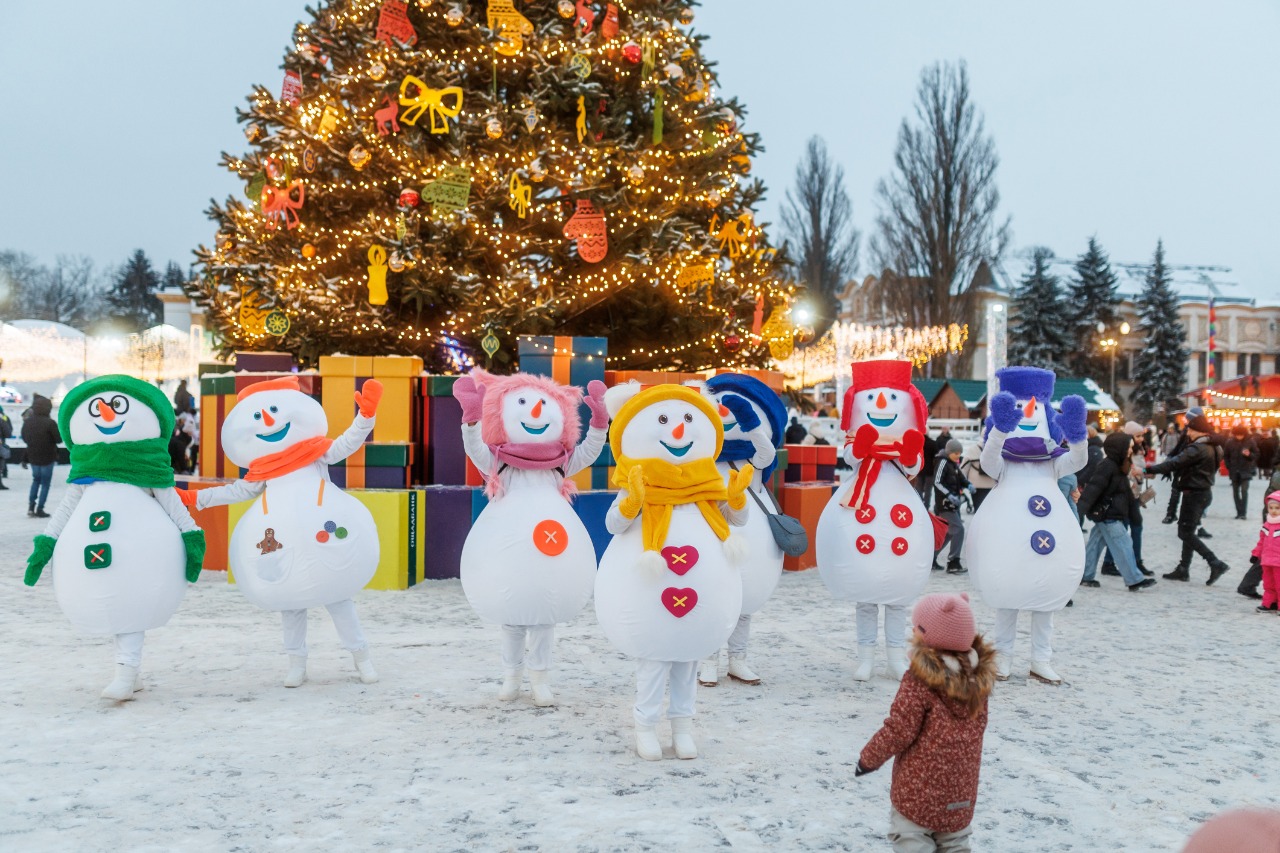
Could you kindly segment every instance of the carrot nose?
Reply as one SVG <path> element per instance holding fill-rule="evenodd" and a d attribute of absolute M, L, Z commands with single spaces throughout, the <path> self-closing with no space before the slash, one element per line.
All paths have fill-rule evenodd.
<path fill-rule="evenodd" d="M 672 434 L 673 439 L 679 440 L 683 437 L 685 425 L 683 422 L 680 422 L 673 431 Z"/>
<path fill-rule="evenodd" d="M 113 409 L 110 406 L 99 404 L 99 416 L 108 423 L 113 422 L 117 416 Z"/>
<path fill-rule="evenodd" d="M 876 402 L 876 407 L 882 409 L 886 407 L 887 403 L 886 399 L 882 391 L 877 397 Z"/>
<path fill-rule="evenodd" d="M 542 412 L 542 402 L 540 399 L 534 406 L 531 411 L 531 416 L 536 419 L 540 417 Z"/>
<path fill-rule="evenodd" d="M 718 414 L 722 419 L 730 414 L 730 410 L 722 404 L 718 404 Z"/>
<path fill-rule="evenodd" d="M 1033 396 L 1023 409 L 1024 417 L 1030 418 L 1034 414 L 1036 403 L 1036 398 Z"/>
<path fill-rule="evenodd" d="M 275 420 L 268 411 L 264 409 L 261 412 L 264 424 L 269 427 L 274 425 Z"/>

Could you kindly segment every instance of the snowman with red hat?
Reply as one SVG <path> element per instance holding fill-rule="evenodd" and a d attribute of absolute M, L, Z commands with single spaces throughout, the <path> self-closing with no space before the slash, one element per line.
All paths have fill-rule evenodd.
<path fill-rule="evenodd" d="M 928 583 L 935 545 L 935 531 L 930 515 L 908 479 L 919 472 L 928 412 L 924 398 L 911 383 L 911 362 L 898 360 L 871 360 L 852 364 L 853 383 L 844 400 L 841 425 L 847 435 L 841 457 L 854 469 L 823 510 L 815 533 L 819 574 L 835 599 L 857 602 L 858 663 L 854 680 L 868 680 L 872 675 L 880 606 L 884 608 L 885 641 L 890 675 L 899 681 L 907 671 L 906 644 L 907 609 Z"/>

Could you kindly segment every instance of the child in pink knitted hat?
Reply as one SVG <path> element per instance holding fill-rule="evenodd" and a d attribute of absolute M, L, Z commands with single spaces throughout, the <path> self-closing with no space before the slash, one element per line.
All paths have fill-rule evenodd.
<path fill-rule="evenodd" d="M 1263 594 L 1261 605 L 1256 609 L 1260 612 L 1277 612 L 1280 599 L 1280 521 L 1280 490 L 1267 494 L 1266 503 L 1266 516 L 1261 529 L 1259 539 L 1250 556 L 1259 560 L 1262 570 Z"/>
<path fill-rule="evenodd" d="M 1208 821 L 1189 838 L 1181 853 L 1280 853 L 1280 812 L 1272 810 L 1254 809 L 1239 809 L 1221 813 Z"/>
<path fill-rule="evenodd" d="M 988 717 L 987 700 L 996 679 L 995 652 L 977 632 L 967 594 L 930 594 L 921 598 L 913 610 L 912 660 L 883 727 L 874 735 L 861 752 L 855 776 L 871 772 L 893 757 L 890 840 L 898 851 L 936 850 L 963 853 L 970 850 L 969 839 L 978 785 L 983 739 Z"/>

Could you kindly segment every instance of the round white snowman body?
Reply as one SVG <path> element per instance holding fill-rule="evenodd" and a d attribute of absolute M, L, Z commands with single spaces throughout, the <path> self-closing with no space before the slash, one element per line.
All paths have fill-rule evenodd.
<path fill-rule="evenodd" d="M 925 589 L 933 558 L 933 523 L 920 497 L 896 463 L 883 461 L 865 506 L 858 511 L 844 506 L 856 483 L 859 466 L 868 462 L 853 460 L 854 470 L 836 491 L 818 519 L 815 544 L 819 573 L 834 599 L 886 605 L 907 606 Z M 888 388 L 873 388 L 856 392 L 849 403 L 853 408 L 850 427 L 853 432 L 868 424 L 877 430 L 880 444 L 900 441 L 908 430 L 921 430 L 909 392 Z"/>
<path fill-rule="evenodd" d="M 1058 485 L 1053 461 L 1004 460 L 999 479 L 967 525 L 963 556 L 973 587 L 988 605 L 1000 609 L 1051 611 L 1062 609 L 1078 587 L 1084 568 L 1085 548 L 1078 521 Z M 1033 399 L 1017 401 L 1024 415 L 1010 437 L 1051 439 L 1043 404 Z M 987 441 L 997 440 L 993 434 Z"/>
<path fill-rule="evenodd" d="M 78 630 L 97 634 L 117 634 L 139 632 L 164 625 L 178 608 L 186 590 L 184 545 L 178 528 L 147 489 L 121 483 L 101 481 L 88 484 L 57 541 L 52 560 L 55 595 L 65 615 Z M 143 403 L 126 393 L 104 393 L 83 404 L 69 419 L 72 444 L 81 445 L 137 441 L 159 437 L 161 430 L 156 414 Z"/>
<path fill-rule="evenodd" d="M 641 659 L 665 661 L 695 661 L 716 652 L 728 638 L 743 610 L 742 584 L 737 567 L 731 566 L 720 539 L 708 524 L 696 504 L 674 505 L 661 553 L 663 564 L 658 572 L 643 564 L 642 513 L 626 531 L 614 536 L 601 559 L 595 585 L 595 611 L 607 638 L 625 654 Z M 636 460 L 657 459 L 676 465 L 702 459 L 713 459 L 717 452 L 716 427 L 702 408 L 680 399 L 663 399 L 641 409 L 627 423 L 621 437 L 622 455 Z"/>
<path fill-rule="evenodd" d="M 264 492 L 246 509 L 231 536 L 229 558 L 234 579 L 250 602 L 269 610 L 298 610 L 347 600 L 366 585 L 376 570 L 380 552 L 377 530 L 368 508 L 330 482 L 323 461 L 317 461 L 291 472 L 268 480 Z M 328 425 L 319 402 L 296 390 L 269 390 L 251 394 L 229 412 L 221 434 L 224 450 L 233 463 L 245 467 L 259 457 L 286 450 L 297 443 L 326 435 Z"/>
<path fill-rule="evenodd" d="M 554 471 L 508 468 L 500 476 L 506 478 L 504 493 L 487 504 L 469 532 L 461 556 L 461 583 L 469 602 L 483 620 L 510 625 L 547 625 L 572 619 L 590 600 L 596 576 L 595 552 L 587 530 L 560 490 L 562 477 Z M 502 401 L 504 433 L 514 440 L 531 443 L 560 444 L 565 424 L 561 408 L 532 387 L 508 392 Z"/>

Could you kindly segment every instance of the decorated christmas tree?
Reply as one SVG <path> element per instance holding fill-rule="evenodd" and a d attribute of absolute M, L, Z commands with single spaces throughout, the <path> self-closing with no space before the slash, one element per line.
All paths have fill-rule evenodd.
<path fill-rule="evenodd" d="M 613 368 L 684 367 L 761 362 L 771 348 L 788 351 L 793 331 L 786 319 L 791 290 L 775 271 L 779 264 L 753 214 L 764 187 L 748 177 L 759 138 L 741 130 L 742 105 L 718 97 L 716 76 L 701 56 L 703 37 L 692 33 L 692 4 L 675 0 L 441 2 L 437 0 L 334 0 L 307 11 L 311 20 L 297 25 L 279 97 L 259 86 L 239 115 L 252 148 L 243 156 L 224 155 L 224 165 L 246 181 L 246 199 L 230 198 L 208 210 L 218 227 L 215 243 L 197 250 L 202 269 L 190 292 L 205 305 L 225 349 L 285 349 L 310 363 L 323 354 L 417 353 L 434 369 L 460 366 L 497 346 L 496 365 L 508 362 L 518 334 L 608 336 Z"/>

